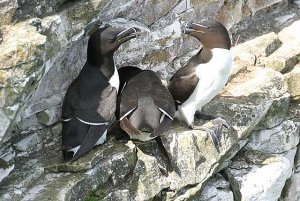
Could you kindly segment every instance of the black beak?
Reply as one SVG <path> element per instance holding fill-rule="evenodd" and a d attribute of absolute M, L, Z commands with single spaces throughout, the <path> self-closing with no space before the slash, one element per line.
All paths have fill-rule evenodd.
<path fill-rule="evenodd" d="M 183 28 L 183 33 L 188 34 L 197 32 L 195 33 L 205 33 L 208 28 L 207 26 L 196 23 L 189 22 L 185 23 L 185 24 Z"/>
<path fill-rule="evenodd" d="M 141 30 L 135 27 L 133 27 L 122 31 L 118 34 L 117 35 L 115 38 L 116 41 L 121 44 L 133 38 L 136 38 L 138 34 L 140 31 Z"/>

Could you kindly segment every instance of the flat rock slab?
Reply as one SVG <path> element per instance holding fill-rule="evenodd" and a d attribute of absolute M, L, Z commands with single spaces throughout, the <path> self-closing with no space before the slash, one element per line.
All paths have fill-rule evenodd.
<path fill-rule="evenodd" d="M 251 200 L 272 201 L 276 201 L 280 196 L 282 190 L 284 186 L 286 180 L 291 176 L 292 172 L 292 165 L 291 161 L 287 158 L 283 156 L 277 155 L 270 155 L 259 152 L 250 151 L 244 153 L 239 157 L 235 158 L 233 163 L 226 170 L 226 175 L 234 190 L 234 193 L 238 200 Z M 290 151 L 291 155 L 295 156 L 296 149 Z"/>

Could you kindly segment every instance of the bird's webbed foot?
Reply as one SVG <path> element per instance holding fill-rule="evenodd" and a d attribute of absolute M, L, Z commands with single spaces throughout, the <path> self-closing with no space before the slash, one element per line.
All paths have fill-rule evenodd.
<path fill-rule="evenodd" d="M 218 152 L 220 152 L 219 148 L 221 147 L 220 141 L 222 132 L 222 127 L 218 126 L 210 127 L 210 128 L 203 126 L 196 126 L 192 125 L 194 126 L 189 126 L 191 129 L 196 130 L 200 130 L 204 131 L 208 133 L 214 145 L 214 146 Z"/>
<path fill-rule="evenodd" d="M 230 124 L 222 118 L 219 117 L 211 121 L 213 124 L 214 125 L 210 127 L 202 126 L 195 126 L 194 124 L 190 124 L 189 127 L 190 128 L 194 130 L 199 130 L 206 131 L 209 135 L 214 145 L 214 146 L 218 152 L 220 152 L 221 142 L 222 133 L 223 129 L 223 126 L 227 128 L 228 129 L 230 128 Z"/>
<path fill-rule="evenodd" d="M 231 127 L 229 123 L 224 119 L 216 115 L 210 114 L 205 114 L 199 111 L 196 111 L 195 116 L 196 119 L 200 119 L 212 121 L 212 123 L 220 125 L 221 124 L 227 128 L 228 130 Z"/>

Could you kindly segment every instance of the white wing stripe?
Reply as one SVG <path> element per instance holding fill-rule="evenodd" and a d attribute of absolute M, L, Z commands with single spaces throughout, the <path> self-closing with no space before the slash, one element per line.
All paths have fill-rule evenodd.
<path fill-rule="evenodd" d="M 94 126 L 101 125 L 108 125 L 108 122 L 103 123 L 99 123 L 89 122 L 83 120 L 77 117 L 76 117 L 80 122 L 90 125 L 96 125 Z"/>
<path fill-rule="evenodd" d="M 162 109 L 158 107 L 158 109 L 172 120 L 174 119 L 167 113 L 167 112 Z"/>
<path fill-rule="evenodd" d="M 70 118 L 68 119 L 62 119 L 62 121 L 67 122 L 71 120 L 72 119 L 74 118 Z"/>
<path fill-rule="evenodd" d="M 134 110 L 136 109 L 136 107 L 134 108 L 129 111 L 118 120 L 120 121 L 128 115 Z"/>

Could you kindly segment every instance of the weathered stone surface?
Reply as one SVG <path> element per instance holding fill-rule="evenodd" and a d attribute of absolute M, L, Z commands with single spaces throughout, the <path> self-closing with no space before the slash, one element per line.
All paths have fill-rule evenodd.
<path fill-rule="evenodd" d="M 1 184 L 0 191 L 0 200 L 6 200 L 4 201 L 15 200 L 20 200 L 24 195 L 27 191 L 28 188 L 32 185 L 41 177 L 44 172 L 43 168 L 42 168 L 40 163 L 35 159 L 33 159 L 24 163 L 22 167 L 22 170 L 15 169 L 16 172 L 11 176 L 5 178 Z"/>
<path fill-rule="evenodd" d="M 241 156 L 235 159 L 231 165 L 226 169 L 226 173 L 231 184 L 233 189 L 234 194 L 237 200 L 253 200 L 270 201 L 274 201 L 278 200 L 280 196 L 286 180 L 291 176 L 292 172 L 292 165 L 289 159 L 279 155 L 269 155 L 258 152 L 254 152 L 246 152 Z M 294 157 L 295 154 L 295 149 L 290 151 Z"/>
<path fill-rule="evenodd" d="M 285 187 L 283 191 L 283 194 L 280 200 L 282 201 L 286 201 L 299 200 L 300 198 L 300 173 L 298 172 L 294 174 L 287 180 Z"/>
<path fill-rule="evenodd" d="M 255 129 L 256 130 L 267 129 L 277 126 L 282 123 L 286 116 L 290 105 L 290 94 L 288 93 L 286 93 L 281 96 L 282 97 L 276 98 L 274 98 L 274 100 L 269 110 L 262 121 L 257 126 Z"/>
<path fill-rule="evenodd" d="M 117 67 L 125 65 L 134 65 L 159 72 L 162 78 L 168 78 L 194 54 L 199 50 L 199 42 L 181 33 L 180 27 L 187 21 L 201 21 L 207 19 L 218 19 L 229 28 L 239 21 L 263 8 L 280 1 L 276 0 L 264 1 L 164 1 L 144 0 L 118 1 L 106 0 L 76 1 L 54 0 L 46 2 L 42 0 L 31 2 L 27 0 L 17 2 L 3 0 L 1 4 L 0 52 L 0 136 L 1 140 L 0 155 L 0 168 L 6 176 L 0 184 L 0 200 L 77 200 L 82 198 L 86 192 L 99 186 L 96 198 L 107 200 L 163 199 L 166 194 L 170 200 L 192 199 L 193 195 L 199 195 L 207 180 L 217 172 L 227 167 L 234 156 L 248 141 L 248 136 L 253 130 L 276 129 L 284 121 L 289 101 L 289 95 L 283 83 L 282 75 L 269 69 L 256 68 L 258 58 L 269 58 L 292 40 L 297 41 L 297 36 L 292 35 L 298 25 L 287 28 L 279 34 L 270 33 L 256 40 L 258 48 L 249 52 L 250 48 L 239 51 L 232 70 L 231 83 L 229 83 L 221 97 L 217 98 L 202 110 L 208 113 L 217 114 L 229 120 L 236 132 L 224 130 L 221 153 L 215 151 L 209 138 L 205 132 L 190 131 L 184 124 L 174 124 L 168 136 L 162 137 L 171 161 L 171 166 L 167 158 L 153 141 L 139 144 L 112 142 L 94 149 L 90 154 L 73 164 L 61 163 L 59 157 L 53 157 L 60 154 L 61 130 L 60 115 L 62 98 L 69 84 L 77 75 L 85 61 L 87 36 L 83 33 L 89 30 L 97 21 L 125 27 L 136 26 L 143 31 L 139 37 L 123 45 L 115 56 Z M 200 196 L 209 197 L 209 193 L 205 193 Z M 290 63 L 285 57 L 283 63 Z M 283 72 L 294 65 L 289 65 Z M 13 167 L 13 171 L 6 171 Z M 229 191 L 228 198 L 232 195 Z"/>
<path fill-rule="evenodd" d="M 170 173 L 170 188 L 173 190 L 179 189 L 187 185 L 191 185 L 199 183 L 206 179 L 213 174 L 222 162 L 219 162 L 220 158 L 225 158 L 229 153 L 229 149 L 238 149 L 237 139 L 236 134 L 226 132 L 222 141 L 223 146 L 220 154 L 216 151 L 210 139 L 205 132 L 190 131 L 186 130 L 181 127 L 175 127 L 171 130 L 173 132 L 162 138 L 163 143 L 170 157 L 174 171 Z M 192 175 L 197 175 L 196 177 Z M 237 147 L 232 146 L 236 145 Z"/>
<path fill-rule="evenodd" d="M 230 189 L 230 183 L 224 179 L 222 175 L 218 174 L 217 174 L 209 180 L 208 181 L 200 192 L 198 186 L 195 187 L 188 190 L 189 194 L 186 200 L 193 201 L 191 200 L 212 201 L 216 201 L 220 200 L 225 201 L 234 201 L 233 193 Z M 175 200 L 180 200 L 181 198 L 179 197 Z"/>
<path fill-rule="evenodd" d="M 240 1 L 237 2 L 233 1 L 225 1 L 225 3 L 224 4 L 215 18 L 217 20 L 227 25 L 228 28 L 232 27 L 235 24 L 241 21 L 243 17 L 247 16 L 250 14 L 249 9 L 247 6 L 245 6 L 244 2 Z"/>
<path fill-rule="evenodd" d="M 292 2 L 296 5 L 297 5 L 299 9 L 300 7 L 300 1 L 298 0 L 294 0 Z"/>
<path fill-rule="evenodd" d="M 249 73 L 243 73 L 231 80 L 224 89 L 223 96 L 232 96 L 236 97 L 243 96 L 255 96 L 261 93 L 264 97 L 276 98 L 280 97 L 287 92 L 286 86 L 284 84 L 284 76 L 280 73 L 268 68 L 254 67 L 256 68 L 248 68 Z"/>
<path fill-rule="evenodd" d="M 8 190 L 0 189 L 0 194 L 4 194 L 0 199 L 3 200 L 18 200 L 22 198 L 21 200 L 75 200 L 82 199 L 85 194 L 93 188 L 110 181 L 114 186 L 122 182 L 129 173 L 132 172 L 135 167 L 137 160 L 135 144 L 130 143 L 110 143 L 106 146 L 99 146 L 92 150 L 88 155 L 73 163 L 60 163 L 61 158 L 53 159 L 46 167 L 46 174 L 41 168 L 40 171 L 37 167 L 36 162 L 29 165 L 29 169 L 24 169 L 23 173 L 28 179 L 25 183 L 19 182 L 17 186 L 14 182 L 6 187 Z M 62 173 L 57 171 L 61 171 L 78 172 L 76 173 Z M 56 173 L 47 173 L 50 171 Z"/>
<path fill-rule="evenodd" d="M 286 82 L 288 86 L 288 90 L 291 95 L 291 98 L 294 100 L 299 100 L 300 98 L 300 65 L 297 65 L 293 70 L 285 75 Z M 300 55 L 299 58 L 297 59 L 300 59 Z"/>
<path fill-rule="evenodd" d="M 0 124 L 1 131 L 0 136 L 0 143 L 3 137 L 10 125 L 11 121 L 14 117 L 20 106 L 20 102 L 24 101 L 31 92 L 36 84 L 42 72 L 41 63 L 43 60 L 43 54 L 46 37 L 36 32 L 34 27 L 31 26 L 26 23 L 21 23 L 15 26 L 5 26 L 2 31 L 4 40 L 4 42 L 0 44 L 0 56 L 1 64 L 0 64 L 2 84 L 0 91 L 1 100 L 5 100 L 0 105 L 1 114 L 6 114 Z"/>
<path fill-rule="evenodd" d="M 146 26 L 150 26 L 164 16 L 178 4 L 179 0 L 173 0 L 166 2 L 167 1 L 144 0 L 137 0 L 129 1 L 119 0 L 117 1 L 110 1 L 104 8 L 104 12 L 101 13 L 100 18 L 104 21 L 108 21 L 114 18 L 118 18 L 126 16 L 127 19 L 134 20 L 146 25 Z"/>
<path fill-rule="evenodd" d="M 257 122 L 263 122 L 267 125 L 274 125 L 275 123 L 284 120 L 280 117 L 286 113 L 287 105 L 284 104 L 289 101 L 286 97 L 286 92 L 287 90 L 284 84 L 284 78 L 282 74 L 267 68 L 259 68 L 248 68 L 248 70 L 239 74 L 230 81 L 225 87 L 223 93 L 221 93 L 221 98 L 227 100 L 226 102 L 220 102 L 214 100 L 203 108 L 204 113 L 215 114 L 220 115 L 229 121 L 238 132 L 239 136 L 248 130 L 254 129 L 254 125 L 257 126 Z M 245 126 L 244 122 L 249 120 L 250 118 L 253 124 Z M 276 108 L 282 109 L 278 116 L 275 115 Z M 258 114 L 263 111 L 266 112 L 262 115 Z M 265 106 L 259 104 L 264 101 Z M 253 103 L 249 105 L 249 101 Z M 267 122 L 271 120 L 271 124 Z M 246 138 L 248 136 L 244 134 Z"/>
<path fill-rule="evenodd" d="M 12 166 L 5 168 L 0 168 L 0 182 L 9 175 L 12 170 L 13 172 L 14 166 L 13 164 Z"/>
<path fill-rule="evenodd" d="M 136 200 L 147 200 L 151 199 L 156 195 L 163 189 L 168 187 L 169 186 L 169 182 L 167 178 L 163 176 L 157 163 L 157 161 L 155 157 L 151 156 L 145 154 L 139 150 L 138 150 L 137 154 L 138 160 L 135 168 L 133 171 L 133 177 L 130 184 L 129 188 L 132 195 L 131 194 L 131 199 Z"/>
<path fill-rule="evenodd" d="M 37 133 L 35 133 L 33 134 L 29 136 L 28 136 L 19 142 L 14 145 L 17 150 L 25 152 L 30 151 L 32 149 L 39 149 L 36 147 L 38 143 L 39 145 L 41 141 L 41 140 Z"/>
<path fill-rule="evenodd" d="M 294 148 L 298 145 L 299 141 L 299 135 L 300 129 L 299 131 L 300 126 L 293 122 L 293 121 L 288 120 L 286 121 L 285 121 L 281 124 L 280 125 L 273 128 L 259 131 L 255 132 L 250 135 L 248 144 L 246 145 L 246 149 L 255 150 L 260 151 L 266 153 L 281 153 L 285 152 Z"/>
<path fill-rule="evenodd" d="M 285 28 L 281 31 L 278 34 L 279 40 L 283 42 L 283 45 L 272 54 L 269 57 L 263 58 L 258 62 L 260 63 L 275 70 L 282 72 L 285 72 L 292 69 L 299 61 L 298 57 L 300 54 L 299 46 L 300 44 L 300 37 L 299 35 L 293 33 L 298 33 L 300 29 L 300 21 L 296 21 L 291 25 Z"/>
<path fill-rule="evenodd" d="M 120 191 L 115 191 L 110 193 L 105 197 L 101 200 L 106 201 L 117 201 L 130 200 L 130 194 L 128 190 L 118 190 Z"/>
<path fill-rule="evenodd" d="M 115 158 L 130 158 L 133 153 L 134 155 L 135 151 L 135 146 L 130 144 L 128 146 L 122 143 L 110 143 L 112 142 L 96 147 L 84 157 L 80 160 L 75 161 L 70 163 L 68 162 L 64 162 L 62 156 L 59 156 L 50 161 L 45 164 L 45 168 L 47 171 L 54 172 L 77 172 L 86 171 L 93 168 L 93 167 L 101 161 L 107 159 L 108 161 L 108 156 L 112 157 L 114 155 L 116 155 Z"/>
<path fill-rule="evenodd" d="M 278 17 L 274 19 L 276 22 L 276 26 L 278 27 L 284 24 L 296 16 L 296 13 L 292 13 L 290 14 Z"/>
<path fill-rule="evenodd" d="M 253 55 L 258 58 L 259 57 L 266 57 L 273 53 L 273 52 L 281 46 L 281 42 L 279 39 L 278 35 L 273 32 L 269 33 L 248 41 L 239 45 L 235 46 L 233 49 L 233 53 L 235 56 L 235 58 L 237 58 L 241 60 L 243 59 L 242 56 L 246 53 L 252 54 Z M 243 54 L 240 56 L 241 51 Z"/>
<path fill-rule="evenodd" d="M 0 26 L 7 24 L 9 24 L 13 21 L 13 17 L 17 8 L 18 4 L 17 5 L 17 0 L 2 0 L 0 3 L 0 17 L 1 21 L 0 22 Z M 0 43 L 1 45 L 1 41 Z"/>
<path fill-rule="evenodd" d="M 143 69 L 150 69 L 155 71 L 159 73 L 162 78 L 167 78 L 169 69 L 172 70 L 168 66 L 176 57 L 179 53 L 180 49 L 182 45 L 181 32 L 181 26 L 180 22 L 176 20 L 171 24 L 159 30 L 150 32 L 144 27 L 143 29 L 145 30 L 141 37 L 139 37 L 125 44 L 120 48 L 118 50 L 115 55 L 115 61 L 117 66 L 119 67 L 127 65 L 135 65 Z M 143 51 L 139 50 L 143 49 Z"/>
<path fill-rule="evenodd" d="M 250 10 L 253 15 L 254 13 L 263 8 L 268 7 L 279 2 L 282 2 L 282 0 L 249 0 L 251 1 L 247 1 L 246 3 Z"/>

